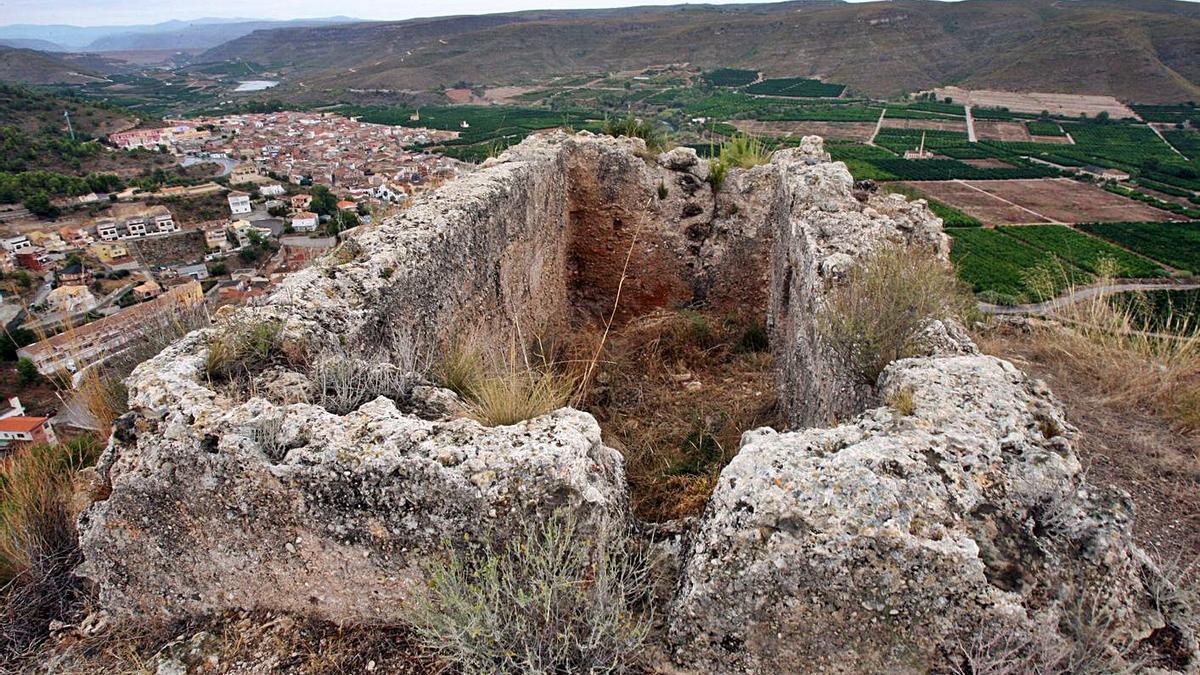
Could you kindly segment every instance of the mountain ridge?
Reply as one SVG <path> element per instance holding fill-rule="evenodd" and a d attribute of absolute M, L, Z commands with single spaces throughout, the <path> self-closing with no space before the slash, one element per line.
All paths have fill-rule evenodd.
<path fill-rule="evenodd" d="M 1069 4 L 1052 0 L 968 0 L 953 3 L 897 0 L 871 3 L 793 2 L 763 5 L 685 5 L 609 10 L 540 11 L 257 31 L 206 51 L 197 61 L 243 59 L 286 70 L 303 82 L 308 94 L 354 88 L 431 89 L 461 80 L 482 84 L 524 82 L 552 75 L 636 68 L 659 63 L 688 62 L 708 69 L 723 66 L 756 68 L 769 76 L 818 76 L 849 84 L 853 92 L 890 96 L 946 84 L 1114 95 L 1125 100 L 1153 102 L 1200 98 L 1200 5 L 1170 0 L 1075 0 Z"/>

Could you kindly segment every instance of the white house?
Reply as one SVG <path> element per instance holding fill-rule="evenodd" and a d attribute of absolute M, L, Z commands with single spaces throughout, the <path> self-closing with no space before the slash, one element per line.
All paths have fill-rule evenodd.
<path fill-rule="evenodd" d="M 0 245 L 7 251 L 13 254 L 32 249 L 33 245 L 27 236 L 23 235 L 19 235 L 0 241 Z"/>
<path fill-rule="evenodd" d="M 251 203 L 249 194 L 242 192 L 231 192 L 228 196 L 228 202 L 233 215 L 247 214 L 251 212 Z"/>
<path fill-rule="evenodd" d="M 316 213 L 305 211 L 301 211 L 293 215 L 291 223 L 294 230 L 298 232 L 312 232 L 316 231 L 320 219 Z"/>
<path fill-rule="evenodd" d="M 384 183 L 375 187 L 370 194 L 380 200 L 396 204 L 402 204 L 407 201 L 408 195 L 404 190 L 389 183 Z"/>
<path fill-rule="evenodd" d="M 268 197 L 275 197 L 284 195 L 286 192 L 285 188 L 279 184 L 269 184 L 259 188 L 261 194 Z"/>

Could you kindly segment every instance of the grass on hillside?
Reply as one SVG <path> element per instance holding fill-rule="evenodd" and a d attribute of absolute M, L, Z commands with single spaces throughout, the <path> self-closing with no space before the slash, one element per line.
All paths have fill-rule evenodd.
<path fill-rule="evenodd" d="M 73 574 L 75 566 L 82 561 L 75 525 L 76 518 L 72 498 L 76 473 L 95 462 L 102 448 L 95 440 L 86 437 L 60 445 L 43 445 L 20 451 L 6 458 L 0 478 L 0 577 L 3 611 L 0 615 L 0 661 L 27 652 L 48 636 L 50 622 L 68 619 L 79 607 L 84 595 L 83 582 Z"/>

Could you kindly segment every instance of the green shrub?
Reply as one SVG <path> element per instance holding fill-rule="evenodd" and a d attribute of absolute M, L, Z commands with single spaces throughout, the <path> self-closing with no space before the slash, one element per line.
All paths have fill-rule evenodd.
<path fill-rule="evenodd" d="M 22 385 L 27 385 L 40 380 L 40 374 L 35 364 L 31 359 L 22 357 L 18 360 L 17 365 L 18 376 Z"/>
<path fill-rule="evenodd" d="M 748 168 L 769 162 L 771 152 L 761 141 L 745 134 L 735 134 L 722 143 L 719 153 L 721 163 L 728 167 Z"/>
<path fill-rule="evenodd" d="M 762 324 L 755 320 L 750 323 L 741 334 L 738 344 L 738 350 L 745 353 L 756 352 L 766 352 L 769 346 L 769 339 L 765 328 Z"/>
<path fill-rule="evenodd" d="M 612 136 L 641 138 L 645 143 L 648 150 L 659 151 L 665 148 L 667 141 L 666 134 L 651 121 L 643 120 L 631 115 L 623 118 L 611 119 L 606 119 L 601 129 L 603 133 Z"/>
<path fill-rule="evenodd" d="M 407 619 L 424 647 L 436 653 L 460 673 L 617 673 L 629 670 L 650 628 L 642 609 L 649 597 L 648 560 L 617 526 L 600 526 L 593 532 L 583 530 L 572 517 L 556 515 L 544 523 L 529 522 L 508 541 L 488 540 L 476 552 L 453 549 L 427 566 L 429 589 L 407 608 Z"/>
<path fill-rule="evenodd" d="M 728 172 L 728 167 L 724 162 L 719 159 L 709 160 L 707 181 L 714 192 L 719 192 L 723 186 Z"/>

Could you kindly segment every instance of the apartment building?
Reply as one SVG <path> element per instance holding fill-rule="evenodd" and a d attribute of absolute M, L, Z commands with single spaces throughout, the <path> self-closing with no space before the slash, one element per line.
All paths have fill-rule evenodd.
<path fill-rule="evenodd" d="M 69 330 L 19 349 L 18 357 L 31 359 L 41 374 L 49 375 L 64 371 L 74 373 L 91 364 L 123 351 L 128 345 L 139 340 L 149 332 L 158 330 L 181 314 L 196 310 L 203 305 L 204 296 L 199 282 L 191 281 L 174 287 L 154 299 L 128 308 L 118 313 Z"/>
<path fill-rule="evenodd" d="M 113 217 L 98 219 L 95 223 L 95 229 L 100 240 L 108 242 L 120 240 L 126 240 L 173 233 L 179 231 L 179 227 L 168 209 L 162 205 L 152 207 L 121 217 Z"/>

